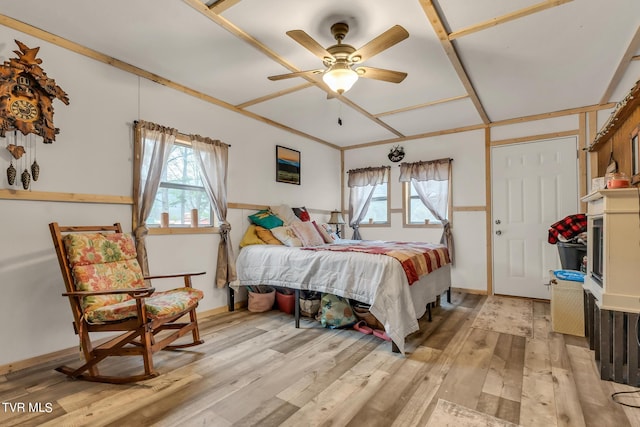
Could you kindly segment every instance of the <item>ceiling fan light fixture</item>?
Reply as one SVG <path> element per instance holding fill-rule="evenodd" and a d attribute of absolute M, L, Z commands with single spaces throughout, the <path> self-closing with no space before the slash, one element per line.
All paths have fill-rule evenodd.
<path fill-rule="evenodd" d="M 323 75 L 323 81 L 328 85 L 330 89 L 339 94 L 342 94 L 350 89 L 358 79 L 358 75 L 348 64 L 342 63 L 336 63 L 328 70 Z"/>

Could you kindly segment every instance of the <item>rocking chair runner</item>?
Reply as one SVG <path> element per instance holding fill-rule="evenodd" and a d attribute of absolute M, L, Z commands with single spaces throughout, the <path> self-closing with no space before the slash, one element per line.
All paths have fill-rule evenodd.
<path fill-rule="evenodd" d="M 202 291 L 192 288 L 191 277 L 204 274 L 204 272 L 144 277 L 136 258 L 135 246 L 131 236 L 123 232 L 119 223 L 109 226 L 60 226 L 54 222 L 49 225 L 66 289 L 62 295 L 68 297 L 73 315 L 75 333 L 79 335 L 81 349 L 86 362 L 78 368 L 62 366 L 55 369 L 71 377 L 107 383 L 126 383 L 148 379 L 159 375 L 153 364 L 153 354 L 164 349 L 177 349 L 201 344 L 195 308 L 203 295 Z M 100 374 L 97 364 L 110 356 L 142 356 L 145 374 L 126 376 L 109 376 Z M 146 286 L 145 280 L 183 276 L 185 287 L 156 293 L 154 288 Z M 124 332 L 94 347 L 90 334 L 94 332 Z M 192 340 L 184 344 L 169 345 L 174 341 L 191 332 Z M 187 313 L 190 321 L 177 322 Z"/>

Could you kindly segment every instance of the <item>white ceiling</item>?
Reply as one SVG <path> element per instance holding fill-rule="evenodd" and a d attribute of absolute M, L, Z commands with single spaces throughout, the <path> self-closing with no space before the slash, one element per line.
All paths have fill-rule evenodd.
<path fill-rule="evenodd" d="M 334 0 L 312 1 L 290 0 L 221 0 L 230 6 L 216 17 L 198 0 L 114 0 L 99 3 L 80 0 L 33 0 L 1 1 L 3 14 L 152 73 L 340 148 L 483 124 L 484 113 L 491 122 L 619 101 L 640 77 L 640 53 L 640 0 L 598 0 L 548 1 L 562 4 L 453 39 L 454 57 L 448 56 L 419 0 Z M 281 62 L 300 70 L 322 68 L 321 61 L 285 34 L 287 30 L 302 29 L 325 47 L 334 43 L 328 28 L 337 21 L 347 21 L 352 28 L 344 41 L 358 48 L 397 23 L 408 31 L 411 37 L 366 61 L 364 65 L 407 72 L 408 76 L 400 85 L 361 78 L 343 98 L 327 100 L 327 93 L 315 85 L 256 103 L 250 102 L 307 83 L 302 77 L 272 82 L 266 76 L 290 72 Z M 544 0 L 436 0 L 432 1 L 447 33 L 538 5 Z M 460 70 L 469 78 L 471 92 L 461 79 Z M 616 83 L 607 99 L 602 99 L 612 82 Z M 453 64 L 458 60 L 461 65 L 457 72 Z M 400 109 L 404 111 L 374 117 Z M 407 109 L 429 103 L 435 105 Z"/>

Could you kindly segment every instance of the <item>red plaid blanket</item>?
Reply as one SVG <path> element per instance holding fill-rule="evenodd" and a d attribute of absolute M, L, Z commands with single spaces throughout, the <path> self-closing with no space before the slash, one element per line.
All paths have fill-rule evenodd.
<path fill-rule="evenodd" d="M 556 244 L 560 235 L 568 240 L 587 230 L 587 219 L 585 214 L 576 214 L 574 215 L 570 215 L 557 222 L 550 226 L 548 237 L 548 243 L 552 244 Z"/>
<path fill-rule="evenodd" d="M 356 252 L 385 255 L 395 258 L 400 262 L 407 277 L 409 285 L 413 284 L 422 276 L 450 263 L 448 249 L 442 245 L 419 242 L 372 241 L 362 241 L 361 243 L 349 244 L 333 244 L 311 247 L 304 247 L 300 249 L 319 251 L 323 250 L 339 252 Z"/>

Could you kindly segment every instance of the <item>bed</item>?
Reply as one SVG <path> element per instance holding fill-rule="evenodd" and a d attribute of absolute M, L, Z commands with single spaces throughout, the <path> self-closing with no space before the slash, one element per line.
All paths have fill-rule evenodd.
<path fill-rule="evenodd" d="M 307 248 L 272 245 L 253 245 L 244 247 L 240 252 L 236 264 L 239 279 L 230 286 L 236 290 L 244 286 L 268 285 L 300 290 L 309 290 L 334 294 L 371 305 L 370 312 L 382 323 L 398 351 L 404 354 L 405 337 L 419 329 L 418 320 L 425 314 L 428 305 L 444 292 L 451 289 L 451 272 L 448 252 L 444 246 L 413 242 L 393 242 L 341 240 L 336 243 Z M 423 254 L 410 262 L 402 255 L 383 254 L 380 249 L 391 245 L 395 248 L 407 247 L 410 252 L 415 252 L 418 247 L 426 248 Z"/>

